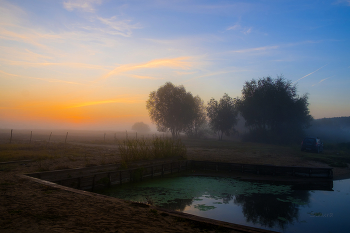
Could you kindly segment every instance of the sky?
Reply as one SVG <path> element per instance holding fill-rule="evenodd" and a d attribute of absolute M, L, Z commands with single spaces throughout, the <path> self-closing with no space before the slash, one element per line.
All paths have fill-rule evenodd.
<path fill-rule="evenodd" d="M 35 0 L 0 0 L 0 128 L 63 128 L 86 129 L 129 129 L 133 123 L 142 121 L 151 124 L 146 107 L 146 102 L 151 92 L 168 82 L 183 86 L 194 95 L 199 95 L 206 103 L 212 98 L 219 100 L 225 93 L 234 98 L 240 96 L 244 82 L 269 76 L 275 78 L 281 75 L 296 85 L 300 96 L 308 92 L 310 114 L 315 118 L 350 116 L 350 0 L 302 0 L 260 0 L 244 1 L 226 0 L 222 1 L 196 0 Z"/>

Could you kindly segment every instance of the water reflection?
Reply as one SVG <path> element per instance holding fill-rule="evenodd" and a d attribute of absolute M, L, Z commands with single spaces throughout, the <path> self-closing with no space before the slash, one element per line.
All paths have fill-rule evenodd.
<path fill-rule="evenodd" d="M 338 232 L 342 232 L 342 225 L 349 225 L 349 221 L 344 219 L 350 214 L 350 210 L 343 205 L 349 200 L 350 190 L 342 191 L 345 187 L 350 187 L 350 181 L 342 182 L 336 182 L 335 191 L 314 191 L 315 189 L 332 190 L 333 181 L 316 182 L 309 187 L 313 190 L 305 190 L 308 186 L 303 183 L 290 183 L 289 185 L 244 181 L 231 178 L 215 177 L 194 177 L 188 176 L 149 180 L 144 182 L 128 184 L 100 191 L 100 193 L 124 199 L 141 202 L 152 201 L 154 205 L 167 209 L 180 211 L 218 220 L 274 230 L 283 230 L 283 232 L 306 232 L 305 228 L 313 231 L 317 229 L 321 232 L 325 229 L 330 230 L 337 229 Z M 328 216 L 327 213 L 332 213 L 331 217 L 321 219 L 320 216 Z"/>
<path fill-rule="evenodd" d="M 298 221 L 299 213 L 299 205 L 308 205 L 310 195 L 309 191 L 302 190 L 304 191 L 295 191 L 288 195 L 255 194 L 249 195 L 239 195 L 235 196 L 234 200 L 234 204 L 242 206 L 242 212 L 245 217 L 247 222 L 251 222 L 255 224 L 259 224 L 262 226 L 270 228 L 274 228 L 278 227 L 284 230 L 288 224 L 293 224 L 293 222 Z"/>

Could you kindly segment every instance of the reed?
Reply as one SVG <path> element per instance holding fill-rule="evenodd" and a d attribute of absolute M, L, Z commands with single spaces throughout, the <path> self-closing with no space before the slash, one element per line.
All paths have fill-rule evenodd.
<path fill-rule="evenodd" d="M 128 138 L 122 141 L 118 141 L 118 147 L 122 162 L 128 163 L 134 161 L 143 160 L 158 159 L 172 157 L 179 157 L 186 158 L 186 153 L 187 151 L 185 146 L 180 139 L 175 139 L 155 136 L 152 138 L 136 138 L 132 139 Z"/>

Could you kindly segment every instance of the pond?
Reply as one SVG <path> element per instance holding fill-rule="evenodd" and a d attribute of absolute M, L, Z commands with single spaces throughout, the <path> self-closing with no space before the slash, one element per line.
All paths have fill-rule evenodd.
<path fill-rule="evenodd" d="M 167 178 L 158 178 L 134 183 L 130 183 L 98 191 L 99 193 L 127 200 L 152 203 L 154 205 L 167 209 L 179 211 L 203 217 L 249 226 L 283 232 L 349 232 L 350 226 L 349 218 L 350 214 L 350 179 L 333 181 L 333 191 L 311 190 L 298 190 L 297 186 L 246 181 L 227 177 L 189 176 L 179 176 Z"/>

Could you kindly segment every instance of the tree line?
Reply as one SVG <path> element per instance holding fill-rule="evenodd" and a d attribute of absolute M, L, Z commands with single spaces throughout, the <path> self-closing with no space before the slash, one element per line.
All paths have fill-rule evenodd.
<path fill-rule="evenodd" d="M 185 133 L 191 137 L 201 137 L 206 124 L 218 135 L 219 140 L 222 140 L 224 135 L 228 136 L 235 133 L 235 125 L 237 124 L 239 113 L 244 119 L 248 132 L 244 135 L 243 139 L 250 141 L 273 143 L 286 143 L 300 140 L 303 135 L 305 130 L 313 119 L 309 111 L 308 94 L 298 96 L 296 85 L 293 85 L 291 81 L 285 80 L 281 75 L 274 79 L 267 77 L 256 80 L 246 81 L 243 87 L 241 97 L 231 98 L 226 92 L 219 101 L 212 98 L 207 104 L 198 96 L 193 96 L 191 92 L 187 92 L 183 85 L 176 86 L 169 81 L 155 91 L 151 92 L 146 104 L 152 122 L 157 126 L 157 130 L 161 132 L 170 131 L 173 137 L 177 137 L 181 133 Z"/>

